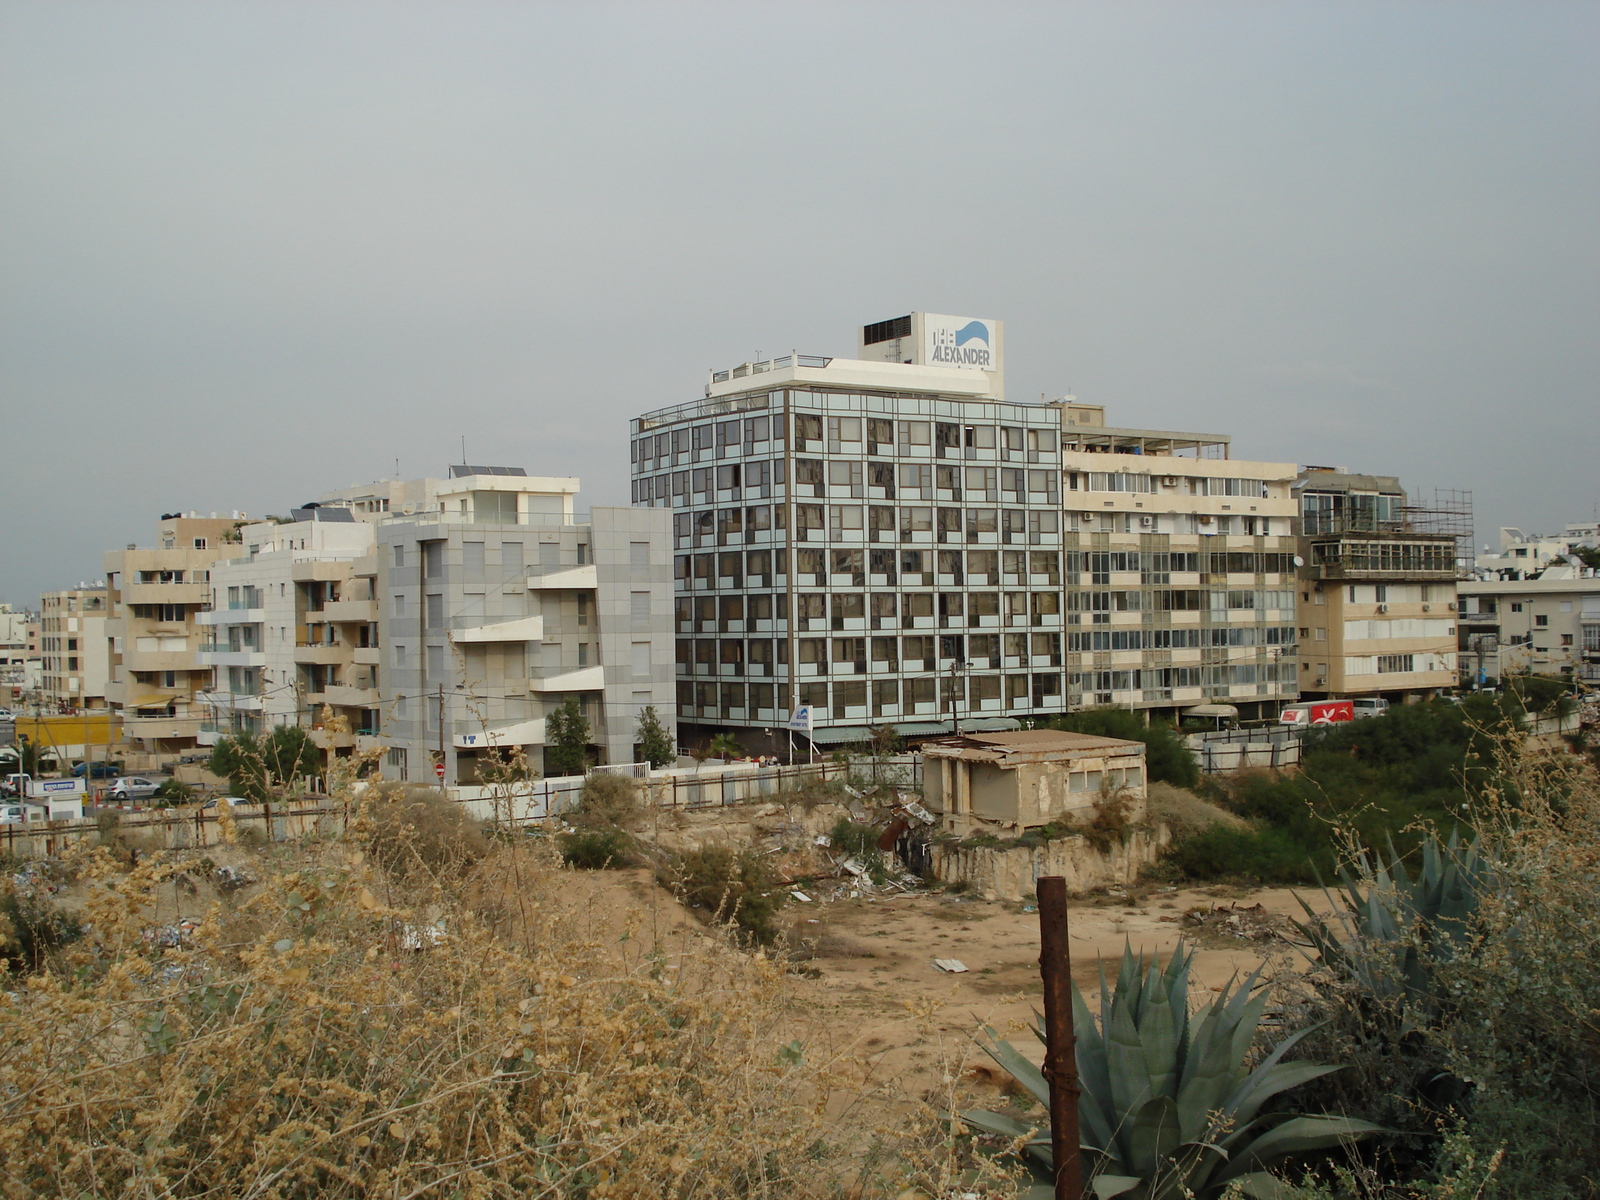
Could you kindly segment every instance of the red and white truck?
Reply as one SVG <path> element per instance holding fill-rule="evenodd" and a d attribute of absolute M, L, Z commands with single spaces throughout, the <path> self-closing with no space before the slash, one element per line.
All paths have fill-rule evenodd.
<path fill-rule="evenodd" d="M 1280 723 L 1295 726 L 1327 725 L 1355 720 L 1354 702 L 1347 699 L 1299 703 L 1286 706 L 1281 712 Z"/>
<path fill-rule="evenodd" d="M 1388 709 L 1388 701 L 1382 698 L 1356 698 L 1350 699 L 1303 702 L 1285 706 L 1280 715 L 1280 723 L 1295 726 L 1327 725 L 1354 720 L 1358 718 L 1380 715 Z"/>

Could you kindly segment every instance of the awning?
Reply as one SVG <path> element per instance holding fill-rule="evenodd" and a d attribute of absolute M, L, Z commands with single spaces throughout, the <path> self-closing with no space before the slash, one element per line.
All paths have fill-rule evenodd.
<path fill-rule="evenodd" d="M 1236 706 L 1225 704 L 1201 704 L 1183 710 L 1183 716 L 1188 717 L 1229 719 L 1236 719 L 1239 715 L 1239 711 Z"/>
<path fill-rule="evenodd" d="M 820 747 L 871 743 L 874 729 L 882 726 L 850 725 L 818 728 L 808 735 L 813 743 Z M 947 736 L 953 732 L 951 722 L 909 722 L 891 725 L 898 738 L 921 738 Z M 963 732 L 999 732 L 1021 729 L 1020 722 L 1011 717 L 961 719 L 960 725 Z"/>

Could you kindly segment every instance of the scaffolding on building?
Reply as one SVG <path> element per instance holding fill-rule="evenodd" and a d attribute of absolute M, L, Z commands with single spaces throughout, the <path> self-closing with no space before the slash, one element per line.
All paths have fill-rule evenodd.
<path fill-rule="evenodd" d="M 1473 495 L 1471 490 L 1435 488 L 1431 504 L 1408 500 L 1403 512 L 1406 527 L 1415 532 L 1439 536 L 1449 536 L 1454 540 L 1457 572 L 1464 578 L 1470 574 L 1475 562 Z"/>

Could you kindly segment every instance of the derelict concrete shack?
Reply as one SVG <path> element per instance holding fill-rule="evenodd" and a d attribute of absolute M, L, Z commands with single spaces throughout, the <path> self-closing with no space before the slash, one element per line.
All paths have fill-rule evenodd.
<path fill-rule="evenodd" d="M 1088 822 L 1104 802 L 1119 797 L 1127 803 L 1126 818 L 1136 821 L 1144 817 L 1147 803 L 1146 747 L 1141 742 L 1084 734 L 1043 729 L 961 735 L 923 743 L 925 804 L 938 814 L 943 828 L 963 835 L 988 825 L 1025 829 L 1060 821 Z"/>

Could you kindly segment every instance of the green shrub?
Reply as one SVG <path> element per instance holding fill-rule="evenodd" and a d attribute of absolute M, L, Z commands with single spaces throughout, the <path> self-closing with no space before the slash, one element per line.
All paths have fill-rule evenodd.
<path fill-rule="evenodd" d="M 1192 789 L 1199 782 L 1200 774 L 1197 761 L 1180 736 L 1171 726 L 1161 722 L 1146 723 L 1140 715 L 1128 709 L 1108 707 L 1088 709 L 1051 718 L 1041 727 L 1143 742 L 1146 747 L 1146 768 L 1149 780 Z"/>
<path fill-rule="evenodd" d="M 1182 877 L 1193 880 L 1252 879 L 1276 885 L 1315 882 L 1317 864 L 1332 865 L 1325 848 L 1300 841 L 1293 832 L 1280 828 L 1240 829 L 1218 824 L 1175 842 L 1164 854 L 1163 863 Z"/>
<path fill-rule="evenodd" d="M 855 822 L 846 817 L 841 817 L 829 832 L 830 848 L 836 852 L 854 859 L 863 868 L 874 883 L 882 884 L 887 878 L 887 869 L 883 853 L 878 846 L 879 830 L 872 826 Z"/>
<path fill-rule="evenodd" d="M 10 970 L 19 973 L 34 973 L 40 970 L 50 952 L 79 939 L 85 928 L 76 915 L 41 896 L 9 891 L 0 896 L 0 956 Z"/>
<path fill-rule="evenodd" d="M 593 870 L 624 867 L 632 864 L 632 840 L 624 830 L 613 828 L 583 829 L 561 836 L 559 840 L 563 861 L 576 868 Z"/>
<path fill-rule="evenodd" d="M 638 788 L 632 779 L 609 772 L 597 771 L 587 777 L 580 794 L 578 810 L 568 816 L 569 823 L 586 829 L 625 828 L 638 814 Z"/>
<path fill-rule="evenodd" d="M 173 778 L 168 778 L 157 789 L 155 797 L 174 805 L 183 805 L 191 802 L 193 798 L 193 788 Z"/>
<path fill-rule="evenodd" d="M 398 876 L 425 874 L 437 877 L 460 871 L 480 859 L 488 850 L 481 823 L 470 818 L 459 805 L 451 802 L 437 789 L 392 786 L 377 788 L 365 807 L 367 849 L 384 869 Z"/>
<path fill-rule="evenodd" d="M 726 847 L 708 846 L 674 857 L 658 873 L 658 881 L 675 893 L 685 904 L 702 909 L 713 921 L 733 924 L 747 940 L 768 945 L 777 935 L 776 917 L 787 897 L 767 857 L 752 849 L 736 851 Z"/>

